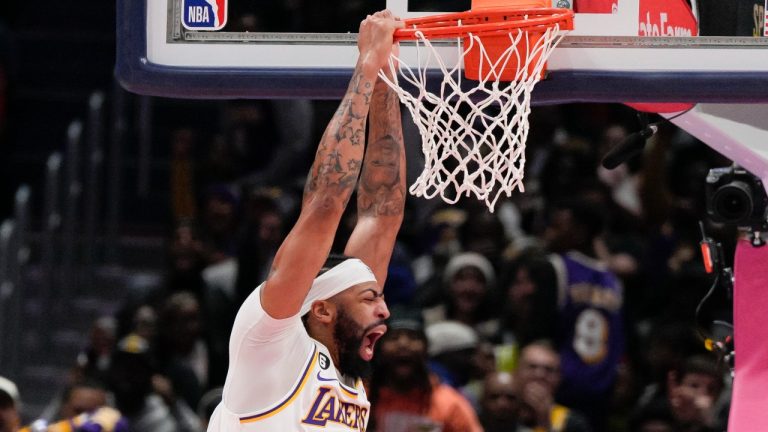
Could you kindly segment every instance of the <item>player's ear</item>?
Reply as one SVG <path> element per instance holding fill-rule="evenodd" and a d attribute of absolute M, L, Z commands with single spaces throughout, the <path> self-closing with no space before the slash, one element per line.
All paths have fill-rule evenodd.
<path fill-rule="evenodd" d="M 320 300 L 314 302 L 311 307 L 311 313 L 316 319 L 322 323 L 330 323 L 334 318 L 336 314 L 336 306 L 331 302 Z"/>

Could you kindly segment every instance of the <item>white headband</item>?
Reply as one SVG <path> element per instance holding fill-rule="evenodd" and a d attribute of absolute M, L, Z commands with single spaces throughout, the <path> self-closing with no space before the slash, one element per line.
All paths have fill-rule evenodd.
<path fill-rule="evenodd" d="M 312 303 L 319 300 L 325 300 L 353 286 L 368 282 L 376 282 L 376 278 L 370 268 L 360 260 L 355 258 L 350 258 L 335 266 L 315 279 L 309 292 L 304 301 L 300 310 L 300 316 L 306 314 L 311 308 Z"/>

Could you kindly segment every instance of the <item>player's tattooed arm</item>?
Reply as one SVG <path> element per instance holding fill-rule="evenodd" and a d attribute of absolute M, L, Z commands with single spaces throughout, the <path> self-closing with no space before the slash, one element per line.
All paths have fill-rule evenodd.
<path fill-rule="evenodd" d="M 396 93 L 380 80 L 376 83 L 376 88 L 373 98 L 369 131 L 369 142 L 358 191 L 358 214 L 362 216 L 395 216 L 402 215 L 405 198 L 405 158 L 399 104 Z"/>
<path fill-rule="evenodd" d="M 363 96 L 363 104 L 357 104 L 363 106 L 357 106 L 350 100 L 346 100 L 341 104 L 334 117 L 339 117 L 339 122 L 336 126 L 334 137 L 339 142 L 347 138 L 353 146 L 359 145 L 364 143 L 365 121 L 371 101 L 372 90 L 373 84 L 368 80 L 363 80 L 362 74 L 357 73 L 350 84 L 350 88 L 353 94 L 358 94 Z M 361 120 L 362 122 L 362 128 L 358 127 Z"/>
<path fill-rule="evenodd" d="M 366 120 L 373 90 L 373 80 L 365 76 L 358 67 L 345 96 L 322 137 L 304 191 L 304 205 L 308 204 L 320 194 L 324 197 L 323 203 L 344 209 L 350 197 L 359 175 L 364 148 Z"/>
<path fill-rule="evenodd" d="M 302 304 L 333 243 L 336 231 L 360 173 L 365 146 L 365 129 L 378 72 L 388 59 L 392 49 L 394 30 L 404 26 L 385 10 L 367 17 L 361 24 L 358 39 L 359 58 L 349 86 L 335 114 L 330 121 L 322 137 L 305 187 L 301 213 L 275 255 L 270 272 L 261 295 L 261 303 L 267 313 L 274 318 L 286 318 L 299 312 Z"/>
<path fill-rule="evenodd" d="M 387 84 L 380 80 L 376 84 L 372 98 L 370 110 L 368 143 L 357 192 L 358 221 L 345 250 L 346 255 L 359 257 L 371 267 L 379 283 L 383 286 L 397 233 L 402 222 L 405 202 L 405 155 L 401 122 L 399 101 L 394 91 L 389 88 Z"/>

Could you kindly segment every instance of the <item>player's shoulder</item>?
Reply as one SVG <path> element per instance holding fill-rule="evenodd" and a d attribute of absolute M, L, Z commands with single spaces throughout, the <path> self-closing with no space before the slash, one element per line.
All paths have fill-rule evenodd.
<path fill-rule="evenodd" d="M 246 341 L 259 345 L 280 343 L 290 345 L 300 342 L 309 344 L 309 336 L 298 314 L 292 317 L 279 319 L 270 316 L 261 305 L 260 294 L 263 283 L 244 301 L 236 316 L 230 340 L 230 344 L 240 345 Z"/>

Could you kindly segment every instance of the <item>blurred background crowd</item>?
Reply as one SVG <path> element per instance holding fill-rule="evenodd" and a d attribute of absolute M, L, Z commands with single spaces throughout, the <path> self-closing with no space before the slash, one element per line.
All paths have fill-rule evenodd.
<path fill-rule="evenodd" d="M 277 248 L 297 217 L 305 176 L 321 134 L 338 101 L 283 100 L 185 101 L 127 95 L 113 84 L 105 59 L 87 63 L 102 74 L 92 80 L 55 84 L 25 72 L 42 68 L 29 54 L 50 36 L 38 29 L 57 25 L 19 4 L 8 10 L 8 28 L 0 27 L 0 141 L 4 150 L 0 216 L 27 227 L 24 241 L 15 244 L 27 257 L 15 279 L 16 295 L 1 298 L 0 431 L 54 430 L 62 419 L 77 430 L 202 431 L 219 398 L 226 373 L 229 332 L 241 301 L 264 279 Z M 705 178 L 709 168 L 731 165 L 729 161 L 671 124 L 663 124 L 642 155 L 610 172 L 599 165 L 605 152 L 640 127 L 634 110 L 620 104 L 572 104 L 534 107 L 530 118 L 524 191 L 502 201 L 493 214 L 471 198 L 453 205 L 410 197 L 384 289 L 392 315 L 389 333 L 379 342 L 368 393 L 373 404 L 370 431 L 538 431 L 693 432 L 726 430 L 731 369 L 723 357 L 704 348 L 704 337 L 726 340 L 732 309 L 727 289 L 718 289 L 700 305 L 713 283 L 699 257 L 700 220 L 708 234 L 722 242 L 729 262 L 738 232 L 706 221 Z M 423 168 L 418 132 L 406 113 L 404 119 L 409 185 Z M 252 31 L 275 20 L 243 11 L 231 24 Z M 338 229 L 334 252 L 341 252 L 355 220 L 351 210 Z M 20 189 L 31 185 L 28 222 L 20 217 Z M 110 7 L 100 6 L 106 22 L 90 33 L 110 37 Z M 66 177 L 53 177 L 51 154 L 62 154 Z M 72 32 L 66 39 L 72 50 L 89 46 Z M 348 1 L 351 22 L 358 22 L 362 5 Z M 79 136 L 69 120 L 87 117 Z M 303 2 L 283 2 L 288 11 Z M 108 46 L 93 52 L 113 56 Z M 111 111 L 95 111 L 105 100 Z M 60 109 L 45 108 L 52 97 Z M 270 365 L 252 365 L 269 374 Z M 49 52 L 42 63 L 57 59 Z M 95 188 L 90 202 L 88 184 Z"/>

